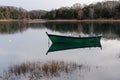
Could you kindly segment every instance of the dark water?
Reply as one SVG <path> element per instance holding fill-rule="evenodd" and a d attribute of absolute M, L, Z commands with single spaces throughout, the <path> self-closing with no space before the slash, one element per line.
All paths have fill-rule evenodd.
<path fill-rule="evenodd" d="M 37 62 L 41 62 L 42 64 L 40 65 L 44 65 L 45 69 L 45 71 L 43 67 L 43 72 L 46 72 L 46 66 L 47 62 L 52 61 L 53 63 L 53 61 L 57 62 L 57 65 L 62 62 L 64 62 L 64 65 L 68 63 L 75 64 L 79 67 L 81 64 L 85 68 L 81 68 L 81 70 L 77 69 L 73 72 L 74 68 L 73 67 L 69 69 L 74 73 L 68 72 L 71 74 L 66 74 L 67 67 L 65 70 L 61 70 L 61 66 L 60 68 L 56 68 L 54 69 L 59 71 L 57 72 L 65 72 L 64 74 L 68 76 L 67 77 L 63 76 L 61 78 L 60 74 L 56 79 L 56 75 L 52 76 L 51 78 L 43 75 L 41 76 L 44 76 L 43 80 L 46 79 L 50 78 L 51 80 L 81 80 L 120 80 L 120 75 L 119 77 L 120 71 L 120 23 L 69 23 L 35 23 L 15 22 L 0 22 L 0 72 L 3 76 L 3 72 L 9 70 L 7 71 L 12 70 L 12 72 L 16 72 L 12 69 L 21 70 L 20 68 L 24 65 L 33 65 L 37 63 Z M 102 47 L 94 47 L 96 46 L 91 47 L 87 47 L 74 49 L 64 50 L 53 52 L 49 52 L 47 56 L 46 53 L 49 49 L 49 48 L 52 43 L 48 38 L 48 37 L 45 32 L 52 33 L 50 34 L 66 35 L 70 35 L 74 36 L 79 35 L 86 36 L 90 34 L 95 34 L 97 35 L 102 34 L 102 38 L 100 42 L 101 46 Z M 27 71 L 30 72 L 29 70 L 25 71 L 27 68 L 32 69 L 27 66 L 24 66 L 25 69 L 23 71 L 27 73 Z M 13 67 L 17 65 L 17 68 Z M 19 80 L 24 80 L 23 78 Z M 63 66 L 62 69 L 64 69 Z M 49 69 L 48 67 L 47 70 Z M 57 74 L 59 73 L 54 73 Z"/>

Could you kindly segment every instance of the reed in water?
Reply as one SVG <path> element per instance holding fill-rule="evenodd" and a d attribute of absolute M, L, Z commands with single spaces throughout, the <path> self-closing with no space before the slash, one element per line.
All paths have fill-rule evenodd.
<path fill-rule="evenodd" d="M 61 61 L 62 62 L 54 61 L 50 61 L 46 62 L 28 62 L 20 64 L 17 64 L 9 67 L 8 70 L 4 71 L 3 73 L 0 77 L 2 80 L 17 80 L 15 79 L 20 80 L 22 80 L 26 79 L 24 80 L 28 79 L 29 80 L 42 79 L 44 80 L 45 78 L 47 79 L 57 77 L 61 77 L 63 73 L 64 74 L 67 75 L 71 74 L 75 71 L 78 70 L 82 70 L 80 69 L 84 66 L 83 65 L 79 65 L 75 63 L 69 63 Z"/>

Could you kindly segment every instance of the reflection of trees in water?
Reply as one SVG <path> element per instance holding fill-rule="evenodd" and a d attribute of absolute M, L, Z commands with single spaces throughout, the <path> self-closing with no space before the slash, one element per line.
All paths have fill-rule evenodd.
<path fill-rule="evenodd" d="M 47 28 L 53 31 L 58 31 L 62 33 L 65 32 L 63 33 L 70 32 L 71 33 L 76 32 L 77 34 L 81 33 L 88 34 L 101 34 L 104 36 L 102 37 L 109 38 L 114 38 L 112 39 L 120 37 L 120 23 L 91 23 L 87 22 L 89 23 L 48 23 L 46 24 Z"/>
<path fill-rule="evenodd" d="M 53 23 L 28 23 L 24 22 L 20 21 L 22 22 L 0 22 L 0 33 L 3 34 L 11 34 L 20 33 L 25 31 L 30 28 L 35 29 L 44 29 L 46 28 L 52 31 L 56 31 L 57 33 L 57 31 L 61 33 L 74 33 L 81 34 L 79 33 L 88 34 L 102 34 L 104 38 L 109 38 L 113 39 L 118 38 L 120 37 L 120 23 L 89 23 L 91 22 L 83 23 L 57 23 L 59 22 Z"/>
<path fill-rule="evenodd" d="M 104 36 L 106 38 L 114 38 L 112 39 L 117 38 L 119 38 L 120 36 L 120 24 L 118 23 L 103 23 L 105 24 L 101 24 L 97 25 L 96 23 L 95 28 L 94 30 L 98 30 L 98 32 L 101 32 Z M 98 29 L 97 27 L 98 25 Z"/>
<path fill-rule="evenodd" d="M 0 22 L 0 33 L 5 34 L 10 34 L 19 33 L 20 32 L 21 33 L 25 31 L 26 29 L 27 31 L 27 25 L 29 25 L 23 22 Z"/>
<path fill-rule="evenodd" d="M 49 62 L 51 61 L 48 62 L 32 62 L 24 63 L 16 65 L 9 67 L 10 68 L 6 71 L 3 71 L 5 72 L 1 75 L 1 79 L 6 80 L 17 80 L 15 79 L 20 80 L 24 79 L 27 80 L 25 79 L 30 80 L 36 80 L 40 79 L 44 80 L 46 77 L 46 79 L 50 79 L 51 77 L 51 79 L 57 77 L 55 78 L 63 77 L 64 80 L 65 77 L 68 78 L 71 76 L 69 75 L 74 75 L 74 71 L 75 73 L 77 70 L 77 74 L 79 71 L 79 74 L 81 69 L 85 69 L 88 70 L 88 67 L 85 68 L 85 66 L 76 64 L 74 63 L 66 63 L 62 61 L 61 62 L 53 61 Z M 80 73 L 79 75 L 75 74 L 75 75 L 80 76 Z"/>
<path fill-rule="evenodd" d="M 23 22 L 22 21 L 18 22 L 14 21 L 16 22 L 0 22 L 0 34 L 10 34 L 21 33 L 25 31 L 30 28 L 34 29 L 38 29 L 41 28 L 41 29 L 46 27 L 44 25 L 40 23 L 35 23 L 37 24 L 33 23 L 29 23 Z"/>
<path fill-rule="evenodd" d="M 77 24 L 75 23 L 46 23 L 46 27 L 51 30 L 54 31 L 58 31 L 62 33 L 70 32 L 74 32 L 79 31 L 77 28 Z"/>
<path fill-rule="evenodd" d="M 34 29 L 45 29 L 47 27 L 43 24 L 45 23 L 30 23 L 28 27 Z"/>

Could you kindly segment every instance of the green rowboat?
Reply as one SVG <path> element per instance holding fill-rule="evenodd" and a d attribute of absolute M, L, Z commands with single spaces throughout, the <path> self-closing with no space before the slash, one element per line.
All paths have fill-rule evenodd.
<path fill-rule="evenodd" d="M 101 35 L 97 36 L 85 37 L 79 37 L 65 36 L 58 35 L 48 34 L 46 31 L 46 33 L 52 42 L 53 43 L 84 43 L 88 42 L 86 43 L 95 42 L 99 42 L 102 36 Z"/>
<path fill-rule="evenodd" d="M 65 36 L 58 35 L 48 34 L 46 31 L 46 33 L 52 42 L 53 43 L 47 52 L 46 54 L 47 56 L 48 52 L 51 52 L 58 51 L 71 49 L 82 48 L 87 48 L 96 47 L 100 47 L 101 49 L 101 45 L 100 40 L 102 36 L 98 36 L 88 37 L 79 37 Z"/>

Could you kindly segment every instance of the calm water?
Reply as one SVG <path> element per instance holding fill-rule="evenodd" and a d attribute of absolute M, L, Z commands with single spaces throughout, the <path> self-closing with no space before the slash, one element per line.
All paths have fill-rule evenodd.
<path fill-rule="evenodd" d="M 84 65 L 85 67 L 80 72 L 80 76 L 75 74 L 79 73 L 79 70 L 76 70 L 76 72 L 72 74 L 72 73 L 68 75 L 68 78 L 58 76 L 60 77 L 54 78 L 56 77 L 51 78 L 51 80 L 81 80 L 120 80 L 120 75 L 119 77 L 120 71 L 120 23 L 35 23 L 15 22 L 0 22 L 0 68 L 0 72 L 2 75 L 3 71 L 5 71 L 9 69 L 9 67 L 18 64 L 18 65 L 29 62 L 42 62 L 55 61 L 60 62 L 62 61 L 68 63 L 74 63 L 80 65 Z M 103 36 L 100 42 L 101 43 L 101 47 L 93 47 L 81 48 L 65 50 L 53 52 L 49 52 L 46 56 L 46 52 L 50 49 L 49 48 L 52 44 L 45 32 L 52 33 L 50 34 L 66 35 L 70 35 L 74 36 L 79 35 L 86 36 L 90 34 L 95 34 L 97 35 L 102 34 Z"/>

